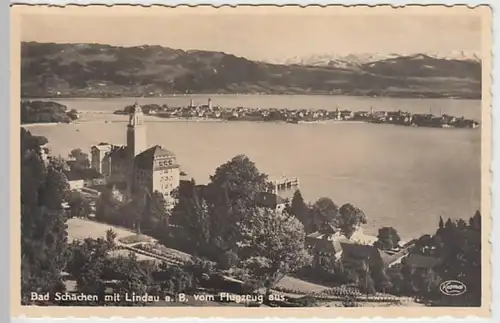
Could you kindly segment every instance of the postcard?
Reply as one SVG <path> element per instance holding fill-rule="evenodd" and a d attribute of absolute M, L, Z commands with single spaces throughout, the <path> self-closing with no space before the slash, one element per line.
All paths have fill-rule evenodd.
<path fill-rule="evenodd" d="M 12 315 L 32 317 L 311 317 L 489 317 L 491 301 L 491 63 L 491 9 L 487 6 L 306 6 L 167 7 L 163 6 L 43 6 L 12 5 L 11 10 L 11 117 L 12 259 Z"/>

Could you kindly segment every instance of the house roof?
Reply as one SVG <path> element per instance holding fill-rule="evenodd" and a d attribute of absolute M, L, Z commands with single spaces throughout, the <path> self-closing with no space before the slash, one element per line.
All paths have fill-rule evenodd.
<path fill-rule="evenodd" d="M 331 240 L 327 239 L 316 239 L 314 242 L 314 248 L 316 252 L 326 252 L 334 254 L 335 254 L 344 250 L 343 249 L 342 244 L 344 243 L 349 244 L 349 241 L 345 238 L 340 238 Z"/>
<path fill-rule="evenodd" d="M 95 170 L 90 168 L 89 169 L 85 169 L 66 171 L 65 174 L 68 180 L 68 181 L 87 180 L 102 178 L 103 176 Z"/>
<path fill-rule="evenodd" d="M 411 254 L 406 258 L 405 265 L 408 265 L 412 267 L 421 268 L 425 268 L 429 269 L 434 267 L 440 262 L 439 259 L 438 259 L 434 257 L 415 254 Z"/>
<path fill-rule="evenodd" d="M 307 238 L 314 239 L 318 238 L 322 236 L 322 235 L 323 234 L 318 231 L 311 233 L 307 235 Z"/>
<path fill-rule="evenodd" d="M 339 231 L 338 230 L 332 223 L 328 222 L 324 223 L 323 223 L 319 231 L 320 233 L 325 234 L 334 234 Z"/>
<path fill-rule="evenodd" d="M 159 145 L 156 145 L 142 152 L 135 157 L 135 163 L 137 167 L 142 168 L 153 168 L 153 163 L 155 159 L 165 157 L 163 158 L 171 157 L 175 157 L 174 153 L 170 151 L 165 149 Z"/>
<path fill-rule="evenodd" d="M 374 264 L 380 263 L 385 265 L 389 264 L 395 260 L 394 256 L 389 255 L 383 251 L 373 246 L 369 245 L 365 245 L 353 243 L 345 243 L 341 242 L 342 252 L 343 250 L 343 256 L 350 258 L 365 259 Z"/>
<path fill-rule="evenodd" d="M 98 143 L 100 144 L 91 147 L 91 149 L 96 149 L 102 151 L 107 151 L 111 149 L 113 147 L 110 144 L 106 143 Z"/>
<path fill-rule="evenodd" d="M 375 247 L 366 245 L 347 243 L 342 243 L 343 252 L 346 256 L 347 255 L 353 256 L 357 258 L 369 258 L 375 256 L 380 256 L 380 255 Z"/>

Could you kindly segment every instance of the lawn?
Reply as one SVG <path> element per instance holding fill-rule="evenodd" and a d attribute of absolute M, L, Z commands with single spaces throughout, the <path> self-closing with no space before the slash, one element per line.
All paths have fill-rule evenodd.
<path fill-rule="evenodd" d="M 118 238 L 118 241 L 122 243 L 127 245 L 131 244 L 147 242 L 149 243 L 155 240 L 151 237 L 144 235 L 136 234 L 132 234 L 134 235 L 129 235 L 125 237 Z"/>
<path fill-rule="evenodd" d="M 154 253 L 156 253 L 167 257 L 171 257 L 185 262 L 192 260 L 192 256 L 189 254 L 180 251 L 175 249 L 168 248 L 158 243 L 151 245 L 152 251 Z"/>
<path fill-rule="evenodd" d="M 117 257 L 121 256 L 124 257 L 128 257 L 129 254 L 132 253 L 136 255 L 138 261 L 157 261 L 157 259 L 143 254 L 137 253 L 134 252 L 129 250 L 123 249 L 118 249 L 116 250 L 110 251 L 109 254 L 112 257 Z"/>
<path fill-rule="evenodd" d="M 294 293 L 305 294 L 324 291 L 330 288 L 330 287 L 325 286 L 308 282 L 294 277 L 289 276 L 285 276 L 273 287 L 277 289 L 282 289 L 290 291 L 294 291 Z"/>
<path fill-rule="evenodd" d="M 100 238 L 105 238 L 107 230 L 112 229 L 117 235 L 116 239 L 119 239 L 133 235 L 131 231 L 126 229 L 110 225 L 88 220 L 84 219 L 76 218 L 72 218 L 67 221 L 67 227 L 68 241 L 70 242 L 76 240 L 82 240 L 86 238 L 91 238 L 95 239 Z"/>

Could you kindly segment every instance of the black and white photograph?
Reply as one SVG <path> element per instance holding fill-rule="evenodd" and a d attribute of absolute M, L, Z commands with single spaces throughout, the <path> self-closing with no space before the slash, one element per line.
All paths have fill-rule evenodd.
<path fill-rule="evenodd" d="M 399 309 L 400 316 L 460 310 L 462 316 L 488 313 L 490 304 L 490 205 L 489 151 L 491 143 L 489 111 L 491 48 L 491 13 L 488 7 L 312 7 L 190 7 L 76 6 L 60 7 L 15 5 L 10 9 L 17 25 L 16 89 L 13 108 L 20 126 L 17 214 L 19 233 L 15 287 L 21 312 L 48 307 L 67 309 L 85 307 L 80 313 L 92 317 L 94 307 L 120 307 L 118 314 L 130 307 L 136 308 L 134 316 L 169 316 L 164 307 L 219 307 L 211 313 L 252 307 L 273 316 L 273 308 L 333 308 L 328 316 L 345 316 L 341 308 L 358 307 L 347 314 L 386 313 Z"/>

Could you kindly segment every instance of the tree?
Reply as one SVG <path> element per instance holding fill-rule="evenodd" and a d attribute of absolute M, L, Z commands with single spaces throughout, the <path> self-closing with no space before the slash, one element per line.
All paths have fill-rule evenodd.
<path fill-rule="evenodd" d="M 141 234 L 141 225 L 144 220 L 144 216 L 146 209 L 146 196 L 137 195 L 120 207 L 121 213 L 123 213 L 126 225 L 134 230 L 139 234 Z"/>
<path fill-rule="evenodd" d="M 58 122 L 69 123 L 72 119 L 66 114 L 67 107 L 58 103 L 54 102 L 46 101 L 21 101 L 21 124 L 36 123 L 45 123 Z"/>
<path fill-rule="evenodd" d="M 96 219 L 100 221 L 107 222 L 113 222 L 112 220 L 114 215 L 118 209 L 120 205 L 119 201 L 116 200 L 114 196 L 112 187 L 106 187 L 101 193 L 99 197 L 96 202 Z"/>
<path fill-rule="evenodd" d="M 210 176 L 210 180 L 214 187 L 220 189 L 224 188 L 226 190 L 230 200 L 236 200 L 241 199 L 253 203 L 257 194 L 261 192 L 266 191 L 269 185 L 267 181 L 268 176 L 266 174 L 260 173 L 254 163 L 245 155 L 238 155 L 216 169 L 214 175 Z"/>
<path fill-rule="evenodd" d="M 362 210 L 350 204 L 344 204 L 339 210 L 339 215 L 337 219 L 338 227 L 344 235 L 349 239 L 355 231 L 363 224 L 367 224 L 367 219 L 365 215 Z"/>
<path fill-rule="evenodd" d="M 351 259 L 346 264 L 344 269 L 347 274 L 347 278 L 352 282 L 363 292 L 367 294 L 372 294 L 376 292 L 375 283 L 372 278 L 372 272 L 373 268 L 371 268 L 367 260 L 363 259 Z"/>
<path fill-rule="evenodd" d="M 306 232 L 307 233 L 314 231 L 314 225 L 312 217 L 311 211 L 306 203 L 305 203 L 300 190 L 296 190 L 293 196 L 291 203 L 291 213 L 296 216 L 299 221 L 303 224 Z"/>
<path fill-rule="evenodd" d="M 144 224 L 145 227 L 151 230 L 156 230 L 160 231 L 168 227 L 169 216 L 169 212 L 167 210 L 167 203 L 164 196 L 159 191 L 154 191 L 151 195 L 146 197 L 146 206 Z"/>
<path fill-rule="evenodd" d="M 150 288 L 152 284 L 151 277 L 151 273 L 140 265 L 135 255 L 131 253 L 127 256 L 112 257 L 109 253 L 115 245 L 114 241 L 116 237 L 116 233 L 111 230 L 107 230 L 105 238 L 100 238 L 96 239 L 88 238 L 81 241 L 74 241 L 69 247 L 71 254 L 67 267 L 67 271 L 77 280 L 77 290 L 82 293 L 97 294 L 99 298 L 98 303 L 92 302 L 87 303 L 84 305 L 103 305 L 105 289 L 110 282 L 115 281 L 113 285 L 114 291 L 123 295 L 126 293 L 130 294 L 135 293 L 141 295 L 147 292 Z M 113 303 L 106 302 L 106 305 L 125 305 L 130 306 L 131 304 L 123 300 Z M 132 305 L 142 305 L 140 302 Z M 84 304 L 78 302 L 80 306 Z"/>
<path fill-rule="evenodd" d="M 474 216 L 470 218 L 469 223 L 471 230 L 479 232 L 481 231 L 481 215 L 479 211 L 476 211 L 475 215 Z"/>
<path fill-rule="evenodd" d="M 395 229 L 391 227 L 383 227 L 379 229 L 377 238 L 378 238 L 374 245 L 378 248 L 384 250 L 393 249 L 397 247 L 398 246 L 401 239 L 399 235 Z"/>
<path fill-rule="evenodd" d="M 375 266 L 377 267 L 371 269 L 371 277 L 374 283 L 374 286 L 376 290 L 384 293 L 392 289 L 393 285 L 391 279 L 387 273 L 386 268 L 383 266 Z"/>
<path fill-rule="evenodd" d="M 273 210 L 265 208 L 256 210 L 258 211 L 246 220 L 243 225 L 244 229 L 243 238 L 239 245 L 239 253 L 242 267 L 248 270 L 251 276 L 255 279 L 264 287 L 268 290 L 280 279 L 285 275 L 294 271 L 310 263 L 311 257 L 305 248 L 305 233 L 302 225 L 296 218 L 285 213 L 277 212 Z"/>
<path fill-rule="evenodd" d="M 69 213 L 70 217 L 88 217 L 92 210 L 90 204 L 86 198 L 81 194 L 81 192 L 76 191 L 72 191 L 69 195 L 68 202 L 70 209 L 69 208 Z"/>
<path fill-rule="evenodd" d="M 66 261 L 67 236 L 66 231 L 66 216 L 61 207 L 61 203 L 67 193 L 68 183 L 57 164 L 53 163 L 47 167 L 41 157 L 41 144 L 47 141 L 42 138 L 34 136 L 28 131 L 21 129 L 21 295 L 23 304 L 30 304 L 30 292 L 51 293 L 64 290 L 61 273 Z"/>
<path fill-rule="evenodd" d="M 191 272 L 185 268 L 174 265 L 171 265 L 163 261 L 159 266 L 158 270 L 153 273 L 153 279 L 159 283 L 159 289 L 163 295 L 169 295 L 174 296 L 179 293 L 183 293 L 193 291 L 197 284 L 192 272 Z"/>
<path fill-rule="evenodd" d="M 412 271 L 404 265 L 402 272 L 406 280 L 412 287 L 412 291 L 440 306 L 480 306 L 482 294 L 481 287 L 481 215 L 477 211 L 476 214 L 467 221 L 453 221 L 449 219 L 445 222 L 440 219 L 435 236 L 425 235 L 418 239 L 411 253 L 419 254 L 434 257 L 438 260 L 435 266 L 424 271 Z M 457 280 L 467 285 L 467 293 L 459 296 L 449 297 L 442 294 L 439 290 L 440 283 L 446 280 Z"/>
<path fill-rule="evenodd" d="M 77 170 L 88 169 L 90 166 L 90 162 L 88 156 L 88 154 L 82 152 L 82 150 L 78 148 L 71 150 L 69 157 L 70 158 L 74 159 L 74 163 L 72 165 L 72 169 Z"/>
<path fill-rule="evenodd" d="M 428 234 L 421 236 L 416 242 L 415 240 L 415 245 L 413 247 L 413 252 L 418 254 L 431 256 L 433 253 L 434 241 L 432 236 Z"/>
<path fill-rule="evenodd" d="M 71 110 L 67 112 L 67 116 L 72 120 L 77 120 L 79 117 L 77 110 L 73 109 L 71 109 Z"/>
<path fill-rule="evenodd" d="M 62 203 L 68 200 L 70 195 L 70 188 L 67 177 L 64 173 L 64 164 L 57 159 L 50 159 L 49 163 L 47 167 L 47 171 L 45 181 L 45 185 L 41 189 L 40 193 L 40 197 L 42 200 L 42 204 L 53 210 L 62 210 Z"/>
<path fill-rule="evenodd" d="M 237 242 L 241 240 L 242 228 L 241 224 L 254 213 L 257 207 L 255 201 L 258 194 L 269 189 L 267 175 L 260 173 L 254 163 L 243 155 L 239 155 L 217 168 L 208 185 L 197 185 L 192 181 L 181 186 L 176 194 L 178 201 L 172 212 L 172 222 L 180 225 L 187 230 L 186 238 L 191 240 L 190 244 L 197 252 L 214 261 L 232 263 L 236 261 L 235 257 L 237 246 Z"/>
<path fill-rule="evenodd" d="M 21 156 L 26 152 L 33 150 L 35 153 L 40 154 L 42 150 L 42 146 L 46 145 L 48 142 L 47 138 L 42 136 L 36 136 L 32 135 L 29 131 L 24 128 L 21 128 L 21 138 L 20 142 L 21 146 Z"/>
<path fill-rule="evenodd" d="M 106 280 L 103 276 L 107 266 L 109 267 L 109 262 L 108 253 L 111 249 L 113 245 L 108 239 L 99 238 L 97 239 L 87 238 L 82 241 L 75 241 L 69 245 L 70 254 L 70 258 L 67 265 L 67 270 L 71 276 L 76 278 L 78 291 L 83 293 L 98 294 L 103 294 L 106 286 Z M 89 305 L 97 305 L 91 302 Z"/>
<path fill-rule="evenodd" d="M 481 252 L 481 228 L 480 230 L 481 214 L 478 211 L 468 222 L 462 221 L 454 222 L 450 220 L 446 221 L 444 229 L 440 235 L 442 242 L 442 248 L 441 263 L 436 269 L 438 275 L 445 279 L 450 279 L 459 280 L 467 286 L 467 293 L 460 297 L 453 300 L 457 304 L 469 306 L 477 306 L 481 304 L 481 279 L 481 267 L 482 263 Z M 441 301 L 444 303 L 452 301 L 451 299 L 446 298 Z"/>
<path fill-rule="evenodd" d="M 441 230 L 444 228 L 444 222 L 442 217 L 440 217 L 439 222 L 438 229 Z"/>
<path fill-rule="evenodd" d="M 184 234 L 179 238 L 184 240 L 186 246 L 189 252 L 193 253 L 200 256 L 204 256 L 213 259 L 212 246 L 211 236 L 212 238 L 211 224 L 213 215 L 210 212 L 207 202 L 197 188 L 195 181 L 193 180 L 190 182 L 185 182 L 180 185 L 175 196 L 179 202 L 173 207 L 171 220 L 173 224 L 180 225 L 184 230 Z"/>
<path fill-rule="evenodd" d="M 134 293 L 137 295 L 143 295 L 149 291 L 150 291 L 153 283 L 152 278 L 152 273 L 148 267 L 142 265 L 137 261 L 137 257 L 135 253 L 129 253 L 127 257 L 121 256 L 110 258 L 109 267 L 106 277 L 108 281 L 112 279 L 119 282 L 114 287 L 114 291 L 123 295 L 127 293 L 130 295 Z M 141 302 L 136 302 L 132 305 L 145 305 Z M 128 304 L 130 302 L 124 302 L 120 305 Z"/>
<path fill-rule="evenodd" d="M 322 197 L 317 200 L 312 207 L 312 215 L 314 219 L 316 230 L 320 230 L 324 229 L 326 225 L 334 226 L 334 227 L 338 226 L 338 210 L 339 212 L 338 206 L 334 203 L 332 199 L 326 197 Z"/>
<path fill-rule="evenodd" d="M 117 233 L 111 229 L 108 229 L 106 232 L 106 242 L 112 247 L 116 246 L 115 245 L 115 240 L 117 237 Z"/>

